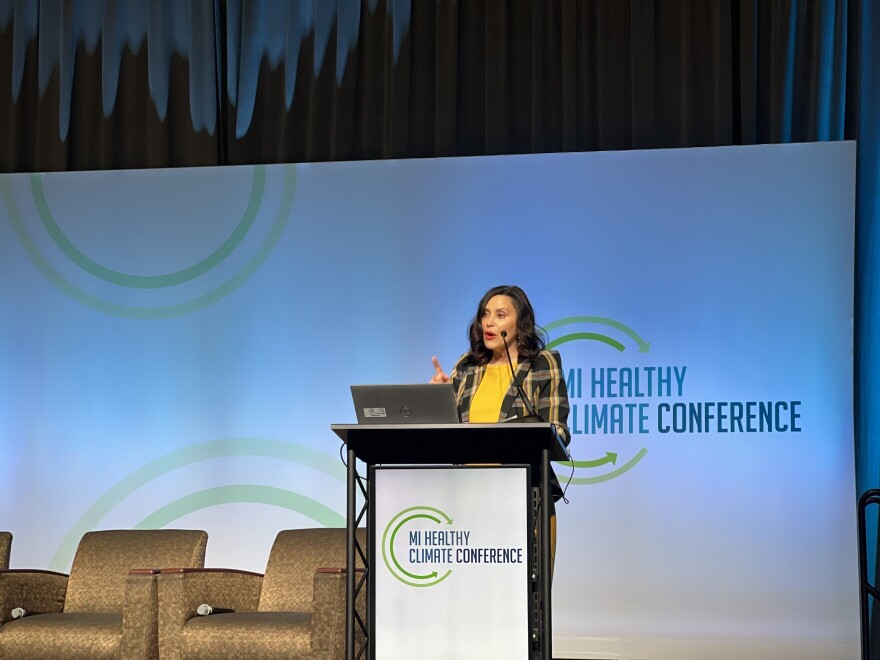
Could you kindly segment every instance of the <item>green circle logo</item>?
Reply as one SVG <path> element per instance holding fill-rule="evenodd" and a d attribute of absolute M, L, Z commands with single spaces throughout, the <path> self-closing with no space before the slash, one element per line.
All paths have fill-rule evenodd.
<path fill-rule="evenodd" d="M 592 342 L 621 353 L 631 349 L 647 356 L 652 345 L 631 328 L 613 319 L 597 316 L 574 316 L 560 319 L 544 326 L 549 335 L 558 334 L 548 342 L 547 349 L 553 349 L 568 342 Z M 618 465 L 619 453 L 606 450 L 595 458 L 583 460 L 560 461 L 555 464 L 570 470 L 558 469 L 557 474 L 561 482 L 570 485 L 593 485 L 605 482 L 621 476 L 630 470 L 642 460 L 648 452 L 647 448 L 642 447 L 626 461 Z M 564 327 L 561 334 L 551 332 Z"/>
<path fill-rule="evenodd" d="M 240 287 L 260 267 L 277 244 L 291 215 L 296 188 L 296 165 L 264 166 L 253 166 L 247 204 L 240 217 L 233 220 L 233 229 L 211 253 L 189 265 L 169 272 L 146 275 L 129 273 L 106 266 L 80 249 L 63 230 L 50 205 L 44 186 L 44 174 L 27 174 L 28 187 L 12 185 L 24 175 L 0 175 L 0 196 L 17 238 L 38 270 L 63 293 L 81 304 L 106 314 L 125 318 L 151 320 L 171 318 L 195 312 L 215 303 Z M 266 208 L 269 197 L 273 200 L 271 208 Z M 34 213 L 38 219 L 27 222 Z"/>
<path fill-rule="evenodd" d="M 408 525 L 414 521 L 429 521 L 439 526 L 452 524 L 452 518 L 438 508 L 427 506 L 414 506 L 403 510 L 396 514 L 386 526 L 382 536 L 382 558 L 390 573 L 401 583 L 414 587 L 432 587 L 447 579 L 452 572 L 449 568 L 443 574 L 428 567 L 417 573 L 403 567 L 395 553 L 395 543 L 399 534 L 406 534 Z"/>

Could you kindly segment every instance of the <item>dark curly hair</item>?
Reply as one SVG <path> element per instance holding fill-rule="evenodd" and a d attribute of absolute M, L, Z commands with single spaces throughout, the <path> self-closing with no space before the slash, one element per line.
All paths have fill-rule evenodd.
<path fill-rule="evenodd" d="M 498 295 L 508 296 L 513 301 L 516 313 L 517 323 L 517 345 L 518 357 L 520 361 L 528 361 L 534 359 L 537 354 L 546 347 L 545 331 L 536 325 L 534 311 L 530 302 L 524 291 L 519 286 L 501 285 L 489 289 L 483 296 L 479 303 L 476 314 L 468 328 L 468 336 L 471 360 L 475 365 L 485 365 L 492 359 L 492 351 L 485 346 L 483 339 L 483 333 L 481 323 L 484 311 L 490 299 Z"/>

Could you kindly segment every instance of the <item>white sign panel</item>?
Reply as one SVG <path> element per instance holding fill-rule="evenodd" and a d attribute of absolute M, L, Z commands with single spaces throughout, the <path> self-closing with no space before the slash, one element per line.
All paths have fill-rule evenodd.
<path fill-rule="evenodd" d="M 373 585 L 375 589 L 375 657 L 385 660 L 421 658 L 502 659 L 528 658 L 528 550 L 531 540 L 527 517 L 527 468 L 511 467 L 460 468 L 376 469 L 372 497 L 376 535 L 373 551 Z"/>

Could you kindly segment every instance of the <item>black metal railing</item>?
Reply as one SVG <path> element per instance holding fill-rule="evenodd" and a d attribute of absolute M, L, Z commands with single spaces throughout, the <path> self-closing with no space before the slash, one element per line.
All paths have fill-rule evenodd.
<path fill-rule="evenodd" d="M 868 566 L 867 527 L 866 515 L 867 507 L 872 504 L 880 504 L 880 489 L 873 489 L 865 492 L 859 499 L 858 510 L 859 560 L 860 590 L 861 638 L 862 660 L 876 660 L 871 650 L 871 620 L 870 614 L 871 596 L 875 602 L 880 600 L 880 590 L 870 582 Z M 880 653 L 876 656 L 880 659 Z"/>

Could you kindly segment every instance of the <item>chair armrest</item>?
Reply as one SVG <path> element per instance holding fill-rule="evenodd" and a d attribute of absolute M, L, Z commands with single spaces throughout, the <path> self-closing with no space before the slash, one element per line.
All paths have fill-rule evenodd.
<path fill-rule="evenodd" d="M 58 613 L 63 611 L 69 575 L 45 570 L 8 569 L 0 571 L 0 625 L 12 620 L 11 613 L 13 608 L 20 607 L 31 613 Z"/>
<path fill-rule="evenodd" d="M 257 611 L 263 574 L 231 569 L 193 568 L 161 569 L 158 582 L 159 620 L 159 640 L 160 656 L 164 659 L 179 660 L 182 656 L 182 638 L 184 626 L 188 620 L 196 616 L 196 608 L 205 602 L 214 607 L 228 608 L 237 611 Z"/>
<path fill-rule="evenodd" d="M 160 569 L 131 569 L 126 579 L 123 609 L 122 658 L 158 658 L 158 591 L 157 580 Z"/>
<path fill-rule="evenodd" d="M 318 568 L 313 578 L 312 628 L 311 635 L 311 656 L 313 660 L 332 660 L 345 656 L 346 608 L 346 586 L 347 570 L 343 568 Z M 358 596 L 356 608 L 361 614 L 365 611 L 364 606 L 366 589 L 362 589 Z M 363 569 L 354 569 L 359 573 L 363 573 Z"/>

